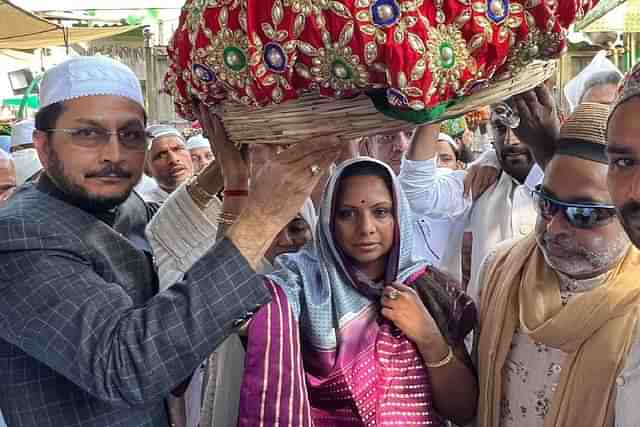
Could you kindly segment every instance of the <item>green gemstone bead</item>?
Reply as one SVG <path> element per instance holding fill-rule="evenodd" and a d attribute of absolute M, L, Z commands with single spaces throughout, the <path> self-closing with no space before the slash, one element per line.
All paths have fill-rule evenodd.
<path fill-rule="evenodd" d="M 243 70 L 247 65 L 247 60 L 244 54 L 241 49 L 232 46 L 224 49 L 223 54 L 224 61 L 226 66 L 232 70 L 237 72 Z"/>

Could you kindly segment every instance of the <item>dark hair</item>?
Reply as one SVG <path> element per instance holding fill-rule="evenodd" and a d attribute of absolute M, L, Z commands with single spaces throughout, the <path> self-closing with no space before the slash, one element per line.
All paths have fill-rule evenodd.
<path fill-rule="evenodd" d="M 344 180 L 351 177 L 362 176 L 375 176 L 383 179 L 389 189 L 393 194 L 393 188 L 392 179 L 388 170 L 380 164 L 368 161 L 363 161 L 354 163 L 345 168 L 338 183 L 338 188 L 340 188 Z"/>
<path fill-rule="evenodd" d="M 35 116 L 35 128 L 39 130 L 44 131 L 55 128 L 57 121 L 64 111 L 64 106 L 63 102 L 58 102 L 40 109 Z"/>
<path fill-rule="evenodd" d="M 585 94 L 591 89 L 598 86 L 611 85 L 617 86 L 620 82 L 621 78 L 620 74 L 614 71 L 602 71 L 594 74 L 584 83 L 584 87 L 582 92 L 580 96 L 580 102 Z"/>
<path fill-rule="evenodd" d="M 457 160 L 463 163 L 467 164 L 473 162 L 475 157 L 469 146 L 463 144 L 461 140 L 458 141 L 460 148 L 460 150 L 454 150 Z"/>
<path fill-rule="evenodd" d="M 50 129 L 54 129 L 58 120 L 65 110 L 64 102 L 61 101 L 42 108 L 36 113 L 35 118 L 35 129 L 42 131 L 47 131 Z M 145 110 L 144 112 L 144 121 L 145 127 L 147 122 L 147 115 Z"/>

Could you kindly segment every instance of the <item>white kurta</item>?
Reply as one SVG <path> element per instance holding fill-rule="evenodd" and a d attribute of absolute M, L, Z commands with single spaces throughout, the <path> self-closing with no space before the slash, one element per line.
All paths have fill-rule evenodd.
<path fill-rule="evenodd" d="M 525 184 L 521 185 L 506 173 L 502 172 L 496 184 L 491 187 L 475 202 L 464 196 L 464 187 L 465 171 L 454 171 L 436 168 L 436 158 L 423 161 L 411 161 L 404 158 L 399 179 L 417 221 L 417 229 L 414 242 L 420 254 L 429 260 L 434 259 L 432 253 L 436 255 L 434 265 L 460 279 L 461 275 L 461 250 L 464 231 L 472 231 L 473 237 L 471 277 L 472 282 L 484 257 L 500 242 L 529 234 L 534 228 L 537 215 L 533 203 L 531 192 L 542 179 L 541 169 L 533 167 Z"/>

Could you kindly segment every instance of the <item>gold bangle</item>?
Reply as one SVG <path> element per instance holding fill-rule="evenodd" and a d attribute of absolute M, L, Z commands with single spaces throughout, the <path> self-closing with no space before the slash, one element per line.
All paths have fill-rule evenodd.
<path fill-rule="evenodd" d="M 454 356 L 454 354 L 451 346 L 448 346 L 448 352 L 446 356 L 441 360 L 437 362 L 433 363 L 430 363 L 425 361 L 425 364 L 427 368 L 439 368 L 444 366 L 448 364 L 453 360 Z"/>

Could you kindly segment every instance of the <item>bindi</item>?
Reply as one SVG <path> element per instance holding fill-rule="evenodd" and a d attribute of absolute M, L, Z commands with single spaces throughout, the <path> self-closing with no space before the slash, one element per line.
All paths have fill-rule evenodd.
<path fill-rule="evenodd" d="M 367 202 L 365 200 L 361 200 L 361 204 L 365 204 Z"/>

